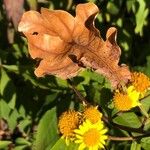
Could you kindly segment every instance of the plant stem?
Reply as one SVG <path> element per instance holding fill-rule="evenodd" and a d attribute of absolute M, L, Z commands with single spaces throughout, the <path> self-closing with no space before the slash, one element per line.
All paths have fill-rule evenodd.
<path fill-rule="evenodd" d="M 71 80 L 68 79 L 67 81 L 68 83 L 71 87 L 75 93 L 78 97 L 80 101 L 81 101 L 83 105 L 88 105 L 88 103 L 86 99 L 84 97 L 76 88 L 72 83 Z"/>
<path fill-rule="evenodd" d="M 133 137 L 119 137 L 109 136 L 108 139 L 112 141 L 129 141 L 134 140 Z"/>
<path fill-rule="evenodd" d="M 109 140 L 116 141 L 131 141 L 139 139 L 146 137 L 149 137 L 150 135 L 150 133 L 146 133 L 141 135 L 135 136 L 130 137 L 132 136 L 129 137 L 120 137 L 110 136 L 109 134 L 108 138 Z"/>

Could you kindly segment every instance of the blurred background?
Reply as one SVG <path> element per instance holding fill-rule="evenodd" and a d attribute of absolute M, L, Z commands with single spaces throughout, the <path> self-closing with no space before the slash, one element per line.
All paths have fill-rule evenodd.
<path fill-rule="evenodd" d="M 109 27 L 114 26 L 118 29 L 118 34 L 117 41 L 122 50 L 122 53 L 120 62 L 129 65 L 130 69 L 141 71 L 150 76 L 150 8 L 150 0 L 0 0 L 0 149 L 8 149 L 23 150 L 27 149 L 46 150 L 47 146 L 50 150 L 60 136 L 57 129 L 57 119 L 61 113 L 69 108 L 80 109 L 78 98 L 68 84 L 67 81 L 62 80 L 53 76 L 47 76 L 43 78 L 36 78 L 33 72 L 36 66 L 36 62 L 29 57 L 27 46 L 27 42 L 23 35 L 17 31 L 18 23 L 24 11 L 35 10 L 40 11 L 41 6 L 51 9 L 62 9 L 67 11 L 73 15 L 75 15 L 75 8 L 78 3 L 94 2 L 99 7 L 100 11 L 96 20 L 96 27 L 101 31 L 101 36 L 105 39 L 106 32 Z M 94 73 L 90 70 L 86 70 L 72 80 L 73 83 L 80 92 L 92 103 L 101 104 L 107 111 L 111 111 L 106 107 L 107 103 L 112 97 L 109 82 L 101 76 Z M 128 149 L 128 145 L 122 143 L 113 149 L 115 150 L 124 149 Z M 105 98 L 105 102 L 101 101 Z M 112 143 L 111 148 L 114 143 Z"/>

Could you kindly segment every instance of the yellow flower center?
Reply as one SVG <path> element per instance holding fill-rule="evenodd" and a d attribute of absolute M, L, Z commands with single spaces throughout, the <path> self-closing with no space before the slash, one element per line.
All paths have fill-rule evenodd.
<path fill-rule="evenodd" d="M 79 122 L 79 116 L 78 112 L 72 110 L 68 110 L 70 111 L 65 112 L 60 116 L 58 126 L 61 134 L 66 137 L 73 136 L 73 133 L 74 129 L 78 128 Z"/>
<path fill-rule="evenodd" d="M 83 113 L 83 115 L 84 119 L 88 119 L 89 120 L 93 123 L 95 123 L 101 120 L 102 116 L 102 115 L 97 109 L 97 107 L 89 106 L 91 107 L 86 108 Z"/>
<path fill-rule="evenodd" d="M 132 108 L 140 105 L 139 98 L 140 93 L 135 90 L 134 86 L 129 86 L 127 89 L 126 93 L 121 92 L 117 91 L 114 96 L 114 104 L 117 109 L 122 111 L 126 111 L 131 109 Z"/>
<path fill-rule="evenodd" d="M 84 143 L 88 146 L 86 147 L 91 147 L 97 145 L 99 143 L 100 135 L 99 131 L 97 129 L 93 128 L 91 129 L 90 129 L 86 132 L 84 133 L 83 138 Z"/>
<path fill-rule="evenodd" d="M 99 121 L 96 123 L 94 124 L 90 122 L 92 121 L 86 120 L 79 126 L 79 128 L 74 130 L 75 134 L 75 138 L 76 136 L 75 143 L 81 144 L 79 146 L 79 150 L 89 149 L 90 150 L 97 150 L 105 147 L 103 146 L 107 143 L 104 141 L 108 139 L 108 136 L 106 134 L 107 130 L 104 125 L 103 121 Z"/>
<path fill-rule="evenodd" d="M 132 108 L 132 102 L 128 95 L 126 94 L 119 93 L 115 93 L 114 98 L 114 104 L 117 109 L 122 111 L 126 111 Z"/>
<path fill-rule="evenodd" d="M 150 86 L 150 80 L 146 75 L 142 73 L 134 72 L 133 74 L 132 72 L 131 79 L 132 84 L 138 92 L 143 93 L 144 92 L 145 94 L 145 92 Z"/>

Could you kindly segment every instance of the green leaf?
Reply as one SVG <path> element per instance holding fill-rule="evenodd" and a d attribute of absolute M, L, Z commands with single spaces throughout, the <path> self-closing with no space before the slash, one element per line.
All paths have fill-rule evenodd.
<path fill-rule="evenodd" d="M 17 120 L 19 116 L 19 115 L 16 109 L 14 109 L 9 115 L 7 120 L 8 122 L 9 128 L 13 131 L 17 124 Z"/>
<path fill-rule="evenodd" d="M 141 150 L 141 145 L 135 141 L 133 141 L 131 145 L 130 150 Z"/>
<path fill-rule="evenodd" d="M 18 127 L 21 132 L 25 132 L 26 127 L 30 125 L 31 124 L 31 120 L 27 119 L 25 119 L 21 121 L 20 122 L 18 125 Z"/>
<path fill-rule="evenodd" d="M 9 114 L 11 110 L 7 103 L 3 100 L 1 98 L 0 103 L 0 118 L 3 118 L 7 120 L 9 119 Z"/>
<path fill-rule="evenodd" d="M 1 73 L 0 86 L 0 94 L 2 95 L 3 99 L 7 101 L 9 105 L 10 108 L 14 109 L 16 101 L 16 92 L 15 87 L 12 81 L 9 77 L 5 71 L 6 70 L 1 69 Z"/>
<path fill-rule="evenodd" d="M 126 6 L 129 13 L 132 7 L 135 2 L 135 0 L 127 0 L 126 2 Z"/>
<path fill-rule="evenodd" d="M 145 120 L 144 129 L 145 131 L 149 131 L 150 129 L 150 118 L 147 118 L 146 122 Z"/>
<path fill-rule="evenodd" d="M 139 107 L 141 113 L 147 118 L 149 117 L 149 115 L 145 109 L 141 104 Z"/>
<path fill-rule="evenodd" d="M 52 150 L 77 150 L 78 146 L 78 145 L 72 142 L 69 143 L 69 145 L 66 145 L 65 140 L 61 138 L 60 138 L 51 149 Z M 45 149 L 48 150 L 50 149 Z"/>
<path fill-rule="evenodd" d="M 33 149 L 38 150 L 46 150 L 47 146 L 52 147 L 57 140 L 58 139 L 57 128 L 57 123 L 56 112 L 56 108 L 54 108 L 46 112 L 40 121 L 39 125 L 38 126 L 36 137 L 36 140 L 33 146 Z"/>
<path fill-rule="evenodd" d="M 104 77 L 101 75 L 97 73 L 93 72 L 90 70 L 86 69 L 86 70 L 81 72 L 79 75 L 79 76 L 84 78 L 83 82 L 81 83 L 84 84 L 89 84 L 90 80 L 95 81 L 102 84 L 104 81 Z"/>
<path fill-rule="evenodd" d="M 56 78 L 56 81 L 59 86 L 64 87 L 68 87 L 68 85 L 67 81 L 60 78 Z"/>
<path fill-rule="evenodd" d="M 150 100 L 149 102 L 150 96 L 147 97 L 145 97 L 141 102 L 142 106 L 146 112 L 148 112 L 150 108 Z"/>
<path fill-rule="evenodd" d="M 15 72 L 18 73 L 19 71 L 19 69 L 17 65 L 3 65 L 3 67 L 9 71 Z"/>
<path fill-rule="evenodd" d="M 114 119 L 113 120 L 114 122 L 122 125 L 134 128 L 139 128 L 141 125 L 141 123 L 139 119 L 135 114 L 136 113 L 131 112 L 128 112 L 124 113 L 122 115 L 118 116 Z"/>
<path fill-rule="evenodd" d="M 110 14 L 117 15 L 119 12 L 119 8 L 114 4 L 116 3 L 114 3 L 110 1 L 109 1 L 107 5 L 107 10 Z"/>
<path fill-rule="evenodd" d="M 25 109 L 23 105 L 20 105 L 19 109 L 18 110 L 19 113 L 21 117 L 25 118 L 26 117 L 26 113 Z"/>
<path fill-rule="evenodd" d="M 11 144 L 11 141 L 0 141 L 0 149 L 7 148 L 8 148 L 9 144 Z"/>
<path fill-rule="evenodd" d="M 28 147 L 27 145 L 20 145 L 22 146 L 17 146 L 13 149 L 16 150 L 28 150 L 27 146 Z"/>
<path fill-rule="evenodd" d="M 143 34 L 143 27 L 146 23 L 146 20 L 148 16 L 149 12 L 148 8 L 146 8 L 146 4 L 144 0 L 137 0 L 139 4 L 139 7 L 135 17 L 136 17 L 136 24 L 135 33 L 140 33 L 141 37 Z"/>
<path fill-rule="evenodd" d="M 17 138 L 15 141 L 16 144 L 19 145 L 26 145 L 30 146 L 32 144 L 30 142 L 23 138 Z"/>
<path fill-rule="evenodd" d="M 144 137 L 146 138 L 142 138 L 141 141 L 141 145 L 144 150 L 149 150 L 150 146 L 150 137 Z"/>

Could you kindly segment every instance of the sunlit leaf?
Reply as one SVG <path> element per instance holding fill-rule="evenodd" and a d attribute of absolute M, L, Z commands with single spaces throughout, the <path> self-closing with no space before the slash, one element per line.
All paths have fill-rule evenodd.
<path fill-rule="evenodd" d="M 141 145 L 135 141 L 133 141 L 131 145 L 130 150 L 141 150 Z"/>
<path fill-rule="evenodd" d="M 146 137 L 141 139 L 141 145 L 143 149 L 144 147 L 144 150 L 149 150 L 150 146 L 150 137 Z"/>
<path fill-rule="evenodd" d="M 137 0 L 139 4 L 139 6 L 138 10 L 136 14 L 136 24 L 135 33 L 140 33 L 138 34 L 143 35 L 143 27 L 146 23 L 146 19 L 148 16 L 149 10 L 150 9 L 146 8 L 146 4 L 144 0 Z"/>
<path fill-rule="evenodd" d="M 136 113 L 131 112 L 128 112 L 124 113 L 118 116 L 114 119 L 112 120 L 115 122 L 119 124 L 124 125 L 129 127 L 138 128 L 141 126 L 141 123 L 139 119 L 135 114 Z"/>
<path fill-rule="evenodd" d="M 52 147 L 57 140 L 58 139 L 57 126 L 56 112 L 56 108 L 54 108 L 46 112 L 42 118 L 41 119 L 37 129 L 36 140 L 33 146 L 33 149 L 38 150 L 46 150 L 47 147 Z"/>
<path fill-rule="evenodd" d="M 8 148 L 9 144 L 13 143 L 10 141 L 0 141 L 0 149 Z"/>

